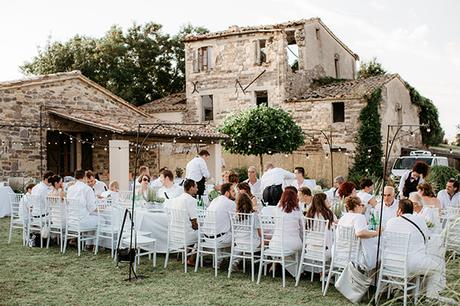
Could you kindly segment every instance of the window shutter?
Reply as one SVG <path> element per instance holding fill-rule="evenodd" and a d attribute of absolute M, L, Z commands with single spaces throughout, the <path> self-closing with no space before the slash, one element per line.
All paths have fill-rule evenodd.
<path fill-rule="evenodd" d="M 198 49 L 194 49 L 192 54 L 193 60 L 193 71 L 194 73 L 199 72 L 198 65 Z"/>
<path fill-rule="evenodd" d="M 260 45 L 258 40 L 254 41 L 254 48 L 255 52 L 254 57 L 254 64 L 256 65 L 260 65 Z"/>
<path fill-rule="evenodd" d="M 212 55 L 213 47 L 209 46 L 207 48 L 207 59 L 208 69 L 212 69 L 214 66 L 213 67 Z"/>

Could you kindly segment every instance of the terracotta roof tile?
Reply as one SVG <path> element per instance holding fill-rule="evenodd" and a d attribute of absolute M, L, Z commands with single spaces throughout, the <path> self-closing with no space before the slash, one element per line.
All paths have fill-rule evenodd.
<path fill-rule="evenodd" d="M 286 102 L 294 102 L 299 100 L 303 101 L 308 100 L 346 99 L 359 99 L 366 95 L 371 93 L 376 89 L 382 86 L 395 78 L 399 78 L 399 74 L 387 74 L 389 75 L 384 75 L 341 82 L 308 89 L 304 93 L 299 96 L 288 99 Z"/>
<path fill-rule="evenodd" d="M 178 93 L 167 96 L 166 97 L 149 102 L 139 107 L 141 110 L 149 114 L 165 112 L 182 112 L 186 110 L 186 96 L 185 92 L 181 92 L 183 93 Z"/>

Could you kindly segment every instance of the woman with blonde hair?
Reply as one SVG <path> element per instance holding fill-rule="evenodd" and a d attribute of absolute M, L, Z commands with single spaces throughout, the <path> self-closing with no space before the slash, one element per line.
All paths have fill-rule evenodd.
<path fill-rule="evenodd" d="M 417 187 L 417 190 L 418 194 L 422 197 L 424 204 L 430 207 L 435 208 L 441 209 L 441 203 L 439 199 L 435 195 L 431 185 L 427 182 L 422 182 L 424 183 L 420 183 Z"/>

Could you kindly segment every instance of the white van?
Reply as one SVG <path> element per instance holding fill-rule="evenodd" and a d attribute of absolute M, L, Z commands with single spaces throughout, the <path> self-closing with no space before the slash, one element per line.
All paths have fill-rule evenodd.
<path fill-rule="evenodd" d="M 399 179 L 406 171 L 411 170 L 414 164 L 418 161 L 423 161 L 427 163 L 430 167 L 438 165 L 444 166 L 448 166 L 448 161 L 447 157 L 443 157 L 433 156 L 431 152 L 427 151 L 419 150 L 417 151 L 411 151 L 409 156 L 404 156 L 398 157 L 394 163 L 393 167 L 391 171 L 392 179 L 399 181 Z"/>

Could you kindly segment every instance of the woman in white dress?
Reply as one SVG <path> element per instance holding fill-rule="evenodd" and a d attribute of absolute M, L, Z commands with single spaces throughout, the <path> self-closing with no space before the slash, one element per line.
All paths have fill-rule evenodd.
<path fill-rule="evenodd" d="M 367 267 L 370 270 L 374 269 L 376 265 L 377 240 L 372 238 L 378 237 L 379 231 L 372 231 L 368 230 L 368 225 L 365 217 L 363 214 L 363 212 L 365 205 L 362 203 L 360 198 L 356 196 L 350 196 L 345 199 L 345 205 L 347 212 L 339 219 L 338 225 L 349 227 L 353 227 L 356 236 L 361 239 L 364 256 L 364 263 Z"/>
<path fill-rule="evenodd" d="M 436 208 L 440 210 L 442 207 L 440 200 L 438 199 L 434 193 L 432 186 L 428 183 L 426 182 L 422 182 L 424 183 L 420 183 L 417 187 L 417 191 L 422 198 L 424 203 L 424 205 L 428 206 L 432 208 Z"/>
<path fill-rule="evenodd" d="M 238 193 L 239 195 L 246 194 L 250 199 L 252 204 L 253 210 L 254 211 L 258 211 L 257 201 L 256 197 L 252 194 L 251 189 L 248 183 L 246 182 L 242 182 L 237 184 Z"/>
<path fill-rule="evenodd" d="M 413 192 L 409 194 L 409 200 L 411 200 L 413 204 L 413 214 L 421 216 L 424 220 L 430 233 L 440 232 L 441 229 L 439 215 L 437 209 L 429 207 L 424 201 L 422 196 L 417 192 Z"/>
<path fill-rule="evenodd" d="M 284 252 L 294 252 L 302 249 L 303 227 L 303 215 L 299 208 L 297 194 L 292 190 L 288 189 L 283 192 L 277 208 L 275 216 L 282 216 L 283 220 L 283 225 L 282 229 L 276 228 L 269 246 L 270 249 L 278 250 L 283 249 Z M 283 237 L 283 245 L 281 245 L 281 237 Z M 280 229 L 283 233 L 279 233 Z"/>
<path fill-rule="evenodd" d="M 313 196 L 312 202 L 306 214 L 306 218 L 311 218 L 323 220 L 328 220 L 329 222 L 327 233 L 326 241 L 327 247 L 327 256 L 330 257 L 330 253 L 332 248 L 332 240 L 333 226 L 337 221 L 337 219 L 333 212 L 330 209 L 330 204 L 325 193 L 320 193 Z"/>

